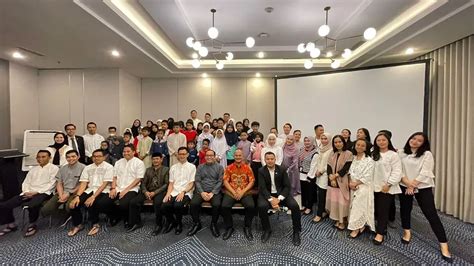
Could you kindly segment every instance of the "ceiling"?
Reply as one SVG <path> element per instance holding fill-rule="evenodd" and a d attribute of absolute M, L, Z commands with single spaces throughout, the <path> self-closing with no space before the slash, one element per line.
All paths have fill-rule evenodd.
<path fill-rule="evenodd" d="M 330 37 L 336 39 L 361 35 L 366 28 L 373 27 L 378 31 L 377 38 L 365 43 L 361 37 L 337 42 L 337 50 L 352 48 L 354 53 L 348 60 L 341 60 L 341 67 L 354 67 L 401 62 L 410 60 L 437 48 L 474 33 L 474 0 L 291 0 L 159 0 L 105 0 L 101 1 L 83 0 L 0 0 L 0 59 L 13 60 L 41 69 L 72 68 L 120 68 L 139 77 L 193 77 L 205 72 L 212 76 L 252 76 L 259 72 L 264 76 L 284 75 L 329 70 L 331 61 L 323 57 L 314 60 L 315 66 L 309 71 L 303 67 L 304 60 L 310 58 L 308 53 L 300 54 L 295 50 L 299 43 L 318 40 L 317 29 L 325 20 L 324 7 L 331 6 L 329 14 Z M 200 69 L 194 69 L 191 64 L 193 50 L 186 46 L 185 39 L 191 36 L 197 39 L 207 38 L 207 30 L 212 24 L 211 8 L 216 8 L 215 27 L 219 29 L 219 40 L 226 42 L 242 42 L 249 36 L 255 37 L 256 43 L 253 48 L 248 48 L 243 44 L 227 44 L 222 50 L 234 52 L 234 61 L 226 62 L 223 70 L 217 70 L 212 56 L 202 58 Z M 12 54 L 19 47 L 27 49 L 36 53 L 24 52 L 26 59 L 13 59 Z M 120 51 L 121 55 L 118 59 L 109 55 L 112 48 Z M 403 52 L 410 46 L 416 51 L 409 56 Z M 320 49 L 325 49 L 325 42 L 320 40 L 316 44 Z M 261 51 L 266 54 L 262 60 L 255 55 Z M 269 37 L 259 38 L 259 33 L 267 33 Z M 270 14 L 264 10 L 268 7 L 274 8 Z M 216 55 L 217 59 L 223 59 L 221 55 Z"/>

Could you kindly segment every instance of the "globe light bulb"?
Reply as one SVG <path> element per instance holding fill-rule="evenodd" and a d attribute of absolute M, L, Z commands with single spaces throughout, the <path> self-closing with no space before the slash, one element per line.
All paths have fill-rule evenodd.
<path fill-rule="evenodd" d="M 330 31 L 330 27 L 328 25 L 324 24 L 325 25 L 321 25 L 318 30 L 318 35 L 322 37 L 324 37 L 328 35 Z"/>
<path fill-rule="evenodd" d="M 246 45 L 248 48 L 252 48 L 255 44 L 255 39 L 252 37 L 248 37 L 246 40 Z"/>
<path fill-rule="evenodd" d="M 214 27 L 210 27 L 208 30 L 208 35 L 211 39 L 215 39 L 217 38 L 219 33 L 218 29 Z"/>
<path fill-rule="evenodd" d="M 313 63 L 312 60 L 308 60 L 310 59 L 306 60 L 305 59 L 304 65 L 305 69 L 311 69 L 313 67 Z"/>
<path fill-rule="evenodd" d="M 372 27 L 368 28 L 364 31 L 363 37 L 364 35 L 364 39 L 369 40 L 373 40 L 371 39 L 375 38 L 376 34 L 376 29 Z"/>

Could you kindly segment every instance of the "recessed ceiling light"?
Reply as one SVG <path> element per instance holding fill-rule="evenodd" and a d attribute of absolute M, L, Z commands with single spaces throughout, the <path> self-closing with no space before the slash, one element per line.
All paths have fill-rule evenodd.
<path fill-rule="evenodd" d="M 202 73 L 201 76 L 203 78 L 207 78 L 208 76 L 208 74 L 206 73 Z"/>
<path fill-rule="evenodd" d="M 257 57 L 260 58 L 264 58 L 265 57 L 265 53 L 261 51 L 257 53 Z"/>
<path fill-rule="evenodd" d="M 116 50 L 112 50 L 111 52 L 112 56 L 117 57 L 121 56 L 120 55 L 120 53 Z"/>
<path fill-rule="evenodd" d="M 258 78 L 262 77 L 260 76 L 262 75 L 258 72 L 254 75 Z"/>
<path fill-rule="evenodd" d="M 260 38 L 268 38 L 269 36 L 269 34 L 265 32 L 261 32 L 263 33 L 259 33 L 257 36 Z"/>
<path fill-rule="evenodd" d="M 410 48 L 412 47 L 408 48 L 407 48 L 405 52 L 405 54 L 409 55 L 414 53 L 414 48 Z"/>
<path fill-rule="evenodd" d="M 24 59 L 25 57 L 24 55 L 17 51 L 15 51 L 12 55 L 14 58 L 19 59 Z"/>
<path fill-rule="evenodd" d="M 332 57 L 333 55 L 333 53 L 329 51 L 329 52 L 326 53 L 326 57 Z"/>

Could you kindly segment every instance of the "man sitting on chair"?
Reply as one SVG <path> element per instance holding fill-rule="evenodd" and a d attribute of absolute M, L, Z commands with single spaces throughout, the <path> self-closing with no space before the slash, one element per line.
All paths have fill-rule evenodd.
<path fill-rule="evenodd" d="M 197 233 L 202 228 L 199 216 L 200 216 L 201 204 L 203 201 L 210 202 L 212 207 L 212 219 L 210 228 L 211 232 L 214 237 L 219 237 L 220 233 L 217 224 L 219 216 L 219 210 L 221 203 L 222 196 L 221 192 L 223 175 L 224 175 L 224 169 L 220 164 L 216 162 L 214 150 L 208 150 L 205 154 L 206 163 L 198 166 L 195 178 L 195 193 L 191 202 L 190 210 L 194 225 L 188 233 L 187 235 L 191 236 Z"/>
<path fill-rule="evenodd" d="M 291 186 L 287 173 L 281 166 L 275 164 L 276 155 L 272 152 L 268 152 L 264 155 L 266 166 L 259 169 L 258 174 L 259 193 L 258 206 L 259 214 L 264 232 L 262 236 L 262 241 L 263 243 L 267 242 L 271 234 L 271 228 L 268 213 L 269 209 L 279 210 L 281 206 L 287 206 L 291 212 L 293 227 L 293 237 L 292 241 L 295 246 L 299 246 L 301 242 L 300 234 L 301 230 L 301 216 L 298 204 L 290 194 Z"/>
<path fill-rule="evenodd" d="M 39 165 L 32 168 L 28 173 L 22 185 L 22 193 L 7 200 L 0 203 L 0 225 L 8 224 L 0 233 L 0 237 L 17 230 L 18 226 L 15 224 L 15 220 L 13 214 L 13 209 L 19 206 L 28 206 L 29 222 L 28 228 L 25 234 L 25 237 L 31 236 L 35 234 L 37 230 L 36 222 L 39 217 L 41 207 L 43 202 L 50 198 L 55 186 L 56 180 L 56 175 L 59 169 L 58 167 L 50 163 L 51 153 L 46 150 L 40 150 L 37 154 L 36 159 Z"/>
<path fill-rule="evenodd" d="M 114 169 L 112 165 L 104 161 L 105 160 L 104 151 L 100 149 L 98 149 L 92 152 L 92 159 L 93 163 L 85 167 L 79 180 L 80 186 L 69 206 L 74 227 L 68 232 L 68 236 L 73 236 L 83 229 L 84 229 L 83 220 L 83 216 L 80 208 L 84 205 L 87 209 L 89 217 L 88 219 L 93 226 L 87 235 L 91 236 L 96 235 L 99 231 L 100 227 L 99 222 L 99 212 L 107 213 L 110 216 L 114 205 L 113 200 L 109 197 L 110 185 L 113 180 L 113 173 Z"/>
<path fill-rule="evenodd" d="M 166 222 L 164 228 L 164 234 L 169 233 L 175 226 L 175 234 L 178 235 L 182 233 L 182 217 L 186 210 L 185 208 L 191 199 L 194 186 L 194 181 L 196 170 L 195 166 L 187 161 L 188 151 L 186 147 L 180 147 L 177 151 L 177 157 L 178 163 L 175 164 L 170 168 L 168 189 L 163 201 L 162 209 L 166 217 Z"/>
<path fill-rule="evenodd" d="M 41 213 L 43 217 L 49 216 L 57 213 L 58 209 L 60 205 L 64 204 L 64 208 L 68 214 L 69 212 L 69 205 L 72 200 L 79 187 L 79 179 L 83 170 L 85 167 L 85 165 L 79 162 L 79 153 L 75 150 L 71 150 L 66 152 L 66 159 L 68 163 L 60 168 L 56 176 L 57 181 L 56 185 L 56 189 L 57 193 L 53 197 L 49 199 L 46 203 L 41 209 Z"/>
<path fill-rule="evenodd" d="M 234 163 L 228 166 L 227 167 L 224 174 L 224 185 L 226 189 L 222 203 L 222 213 L 226 230 L 223 235 L 223 239 L 228 240 L 234 231 L 231 210 L 235 202 L 239 202 L 245 207 L 244 232 L 245 237 L 249 240 L 253 240 L 253 236 L 251 230 L 252 219 L 256 214 L 255 203 L 250 191 L 253 187 L 255 180 L 253 173 L 249 165 L 243 162 L 243 150 L 237 149 L 234 154 Z"/>

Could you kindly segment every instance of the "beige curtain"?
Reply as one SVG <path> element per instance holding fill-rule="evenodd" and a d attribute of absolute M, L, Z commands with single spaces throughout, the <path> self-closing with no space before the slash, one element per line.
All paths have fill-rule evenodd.
<path fill-rule="evenodd" d="M 464 221 L 474 223 L 474 108 L 474 36 L 472 35 L 438 49 L 417 59 L 431 59 L 429 94 L 430 103 L 429 108 L 429 123 L 428 128 L 435 160 L 435 171 L 436 179 L 435 200 L 437 207 L 441 211 L 459 218 Z"/>

